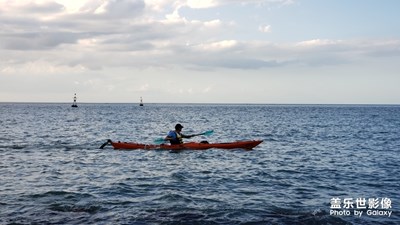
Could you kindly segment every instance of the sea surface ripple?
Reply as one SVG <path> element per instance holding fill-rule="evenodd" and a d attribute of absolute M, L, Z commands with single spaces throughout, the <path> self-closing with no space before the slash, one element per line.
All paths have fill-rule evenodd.
<path fill-rule="evenodd" d="M 147 104 L 143 107 L 131 104 L 79 104 L 79 108 L 73 108 L 68 104 L 22 103 L 0 103 L 0 224 L 400 224 L 399 208 L 400 202 L 400 106 L 370 105 L 273 105 Z M 251 139 L 265 140 L 261 145 L 250 151 L 243 150 L 171 151 L 156 150 L 116 151 L 109 147 L 98 149 L 106 140 L 151 143 L 157 138 L 165 136 L 178 122 L 184 125 L 184 133 L 188 134 L 214 130 L 214 135 L 207 137 L 195 137 L 194 141 L 224 142 Z M 331 215 L 331 198 L 390 198 L 392 216 L 370 215 L 364 210 L 362 216 Z"/>

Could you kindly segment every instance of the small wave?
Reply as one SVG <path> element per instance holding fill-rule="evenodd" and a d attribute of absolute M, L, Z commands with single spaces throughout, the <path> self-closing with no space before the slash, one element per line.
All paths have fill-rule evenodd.
<path fill-rule="evenodd" d="M 53 211 L 62 212 L 83 212 L 91 214 L 94 214 L 100 211 L 102 208 L 100 205 L 86 204 L 83 205 L 75 204 L 55 203 L 52 204 L 48 206 L 48 208 Z"/>
<path fill-rule="evenodd" d="M 92 197 L 92 195 L 83 193 L 79 193 L 64 191 L 48 191 L 43 193 L 30 195 L 33 198 L 43 198 L 52 197 L 56 197 L 60 196 L 66 198 L 79 198 Z"/>
<path fill-rule="evenodd" d="M 193 201 L 193 199 L 187 196 L 181 194 L 173 193 L 167 193 L 153 200 L 156 201 L 165 202 L 170 204 L 179 203 L 192 203 Z"/>
<path fill-rule="evenodd" d="M 12 145 L 10 146 L 5 146 L 5 148 L 15 149 L 18 150 L 27 148 L 27 145 Z"/>
<path fill-rule="evenodd" d="M 25 196 L 25 199 L 29 200 L 33 200 L 38 203 L 47 205 L 48 204 L 54 204 L 54 202 L 62 202 L 66 204 L 76 204 L 80 202 L 89 201 L 93 201 L 95 198 L 91 194 L 62 191 L 49 191 L 42 193 Z"/>

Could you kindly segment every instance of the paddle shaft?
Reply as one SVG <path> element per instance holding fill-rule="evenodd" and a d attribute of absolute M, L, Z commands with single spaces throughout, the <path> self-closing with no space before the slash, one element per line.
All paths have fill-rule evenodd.
<path fill-rule="evenodd" d="M 108 144 L 112 142 L 109 138 L 107 141 L 108 142 L 103 143 L 100 147 L 100 149 L 102 149 Z"/>
<path fill-rule="evenodd" d="M 212 134 L 213 134 L 214 131 L 212 130 L 210 130 L 202 133 L 191 135 L 186 136 L 187 138 L 191 138 L 192 137 L 204 135 L 208 136 Z M 168 141 L 164 139 L 166 138 L 159 138 L 154 141 L 156 144 L 160 144 L 166 142 L 164 141 Z"/>

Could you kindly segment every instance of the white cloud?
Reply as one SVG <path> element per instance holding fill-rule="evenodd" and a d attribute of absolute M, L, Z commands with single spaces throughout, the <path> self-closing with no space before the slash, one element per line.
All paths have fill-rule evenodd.
<path fill-rule="evenodd" d="M 341 41 L 339 40 L 318 39 L 314 39 L 312 40 L 302 41 L 297 43 L 296 45 L 300 47 L 316 47 L 332 45 L 336 45 L 341 43 Z"/>
<path fill-rule="evenodd" d="M 187 6 L 191 8 L 209 8 L 214 7 L 218 5 L 218 1 L 214 0 L 187 0 Z"/>
<path fill-rule="evenodd" d="M 346 40 L 318 39 L 284 43 L 272 43 L 268 41 L 240 40 L 237 34 L 228 33 L 233 28 L 232 21 L 227 22 L 219 18 L 208 20 L 188 20 L 180 15 L 180 9 L 185 6 L 194 8 L 215 7 L 225 4 L 285 4 L 291 1 L 190 1 L 168 0 L 145 1 L 133 0 L 116 0 L 108 1 L 94 0 L 82 2 L 60 0 L 55 2 L 47 1 L 34 1 L 28 4 L 23 4 L 19 1 L 15 1 L 10 4 L 0 3 L 0 18 L 3 30 L 0 34 L 0 68 L 8 73 L 19 71 L 13 67 L 43 71 L 48 67 L 47 71 L 61 71 L 100 70 L 104 68 L 152 68 L 184 67 L 198 70 L 218 68 L 255 69 L 270 67 L 283 67 L 293 64 L 310 65 L 338 63 L 345 63 L 351 60 L 360 60 L 364 57 L 387 57 L 399 55 L 399 40 L 366 40 L 362 41 Z M 271 25 L 260 25 L 259 32 L 271 32 Z M 32 68 L 38 60 L 47 64 L 39 63 L 36 70 Z M 40 16 L 34 11 L 39 8 L 44 13 Z M 43 15 L 48 17 L 43 21 Z M 21 11 L 25 12 L 23 18 Z"/>
<path fill-rule="evenodd" d="M 66 12 L 69 13 L 75 13 L 82 10 L 87 9 L 87 7 L 88 5 L 96 3 L 97 5 L 101 5 L 101 1 L 97 1 L 93 0 L 89 1 L 80 1 L 62 0 L 55 0 L 55 2 L 64 6 Z"/>
<path fill-rule="evenodd" d="M 216 28 L 220 27 L 222 24 L 221 20 L 217 19 L 209 21 L 207 21 L 204 22 L 204 25 L 205 27 Z"/>
<path fill-rule="evenodd" d="M 245 100 L 248 95 L 260 102 L 265 101 L 266 96 L 275 96 L 277 88 L 265 95 L 265 85 L 269 84 L 271 88 L 282 86 L 293 82 L 292 78 L 301 74 L 329 74 L 333 76 L 346 73 L 351 75 L 349 68 L 357 72 L 370 72 L 370 64 L 378 65 L 375 74 L 394 74 L 393 77 L 398 77 L 395 71 L 399 71 L 397 62 L 400 56 L 400 40 L 396 38 L 387 38 L 383 34 L 372 39 L 367 35 L 359 39 L 331 38 L 316 31 L 312 34 L 287 38 L 287 34 L 282 34 L 282 23 L 269 23 L 281 18 L 265 18 L 259 13 L 278 9 L 283 11 L 287 5 L 296 2 L 288 0 L 207 0 L 203 1 L 185 0 L 95 0 L 80 1 L 59 0 L 31 1 L 0 1 L 0 100 L 10 100 L 4 96 L 21 96 L 34 99 L 30 93 L 39 88 L 46 96 L 54 96 L 50 92 L 62 90 L 68 92 L 75 88 L 98 101 L 107 101 L 111 99 L 131 101 L 142 96 L 147 100 L 150 93 L 154 99 L 161 99 L 165 102 L 190 102 L 194 99 L 199 102 L 216 101 L 236 101 L 241 98 Z M 241 14 L 227 15 L 229 10 L 238 10 L 242 4 L 247 11 L 256 9 L 254 15 Z M 293 22 L 297 18 L 289 16 L 282 19 Z M 393 93 L 398 93 L 398 87 L 393 85 Z M 22 81 L 28 80 L 29 86 L 23 86 Z M 283 82 L 277 78 L 281 76 L 286 77 Z M 231 88 L 226 88 L 227 79 Z M 390 82 L 390 86 L 399 82 Z M 70 100 L 70 92 L 66 98 Z"/>
<path fill-rule="evenodd" d="M 223 5 L 234 4 L 240 4 L 244 5 L 249 4 L 255 4 L 259 5 L 268 4 L 273 4 L 288 5 L 292 4 L 296 1 L 294 0 L 180 0 L 182 1 L 177 1 L 175 2 L 180 2 L 180 5 L 184 5 L 194 9 L 199 8 L 210 8 L 219 6 Z"/>
<path fill-rule="evenodd" d="M 268 33 L 271 32 L 271 25 L 260 25 L 259 27 L 259 31 L 264 33 Z"/>
<path fill-rule="evenodd" d="M 211 52 L 223 50 L 234 48 L 236 45 L 237 47 L 238 42 L 234 40 L 222 40 L 222 41 L 207 43 L 201 44 L 195 47 L 195 48 L 200 50 L 201 51 Z"/>
<path fill-rule="evenodd" d="M 18 62 L 10 63 L 4 62 L 0 64 L 0 70 L 1 74 L 20 74 L 41 75 L 48 74 L 69 73 L 80 73 L 88 70 L 81 65 L 70 66 L 66 65 L 58 65 L 50 61 L 36 60 L 34 61 Z"/>
<path fill-rule="evenodd" d="M 214 85 L 210 85 L 212 86 L 208 86 L 201 91 L 204 93 L 208 93 L 212 91 Z"/>
<path fill-rule="evenodd" d="M 149 90 L 150 85 L 146 83 L 146 84 L 141 85 L 138 89 L 137 91 L 144 92 Z"/>

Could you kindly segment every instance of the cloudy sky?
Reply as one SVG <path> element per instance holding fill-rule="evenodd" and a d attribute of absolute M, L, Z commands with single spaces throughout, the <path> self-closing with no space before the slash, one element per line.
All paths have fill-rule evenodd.
<path fill-rule="evenodd" d="M 0 102 L 71 102 L 73 95 L 77 92 L 79 102 L 138 102 L 142 95 L 145 102 L 165 103 L 321 103 L 400 104 L 400 0 L 345 0 L 148 0 L 0 0 Z"/>

